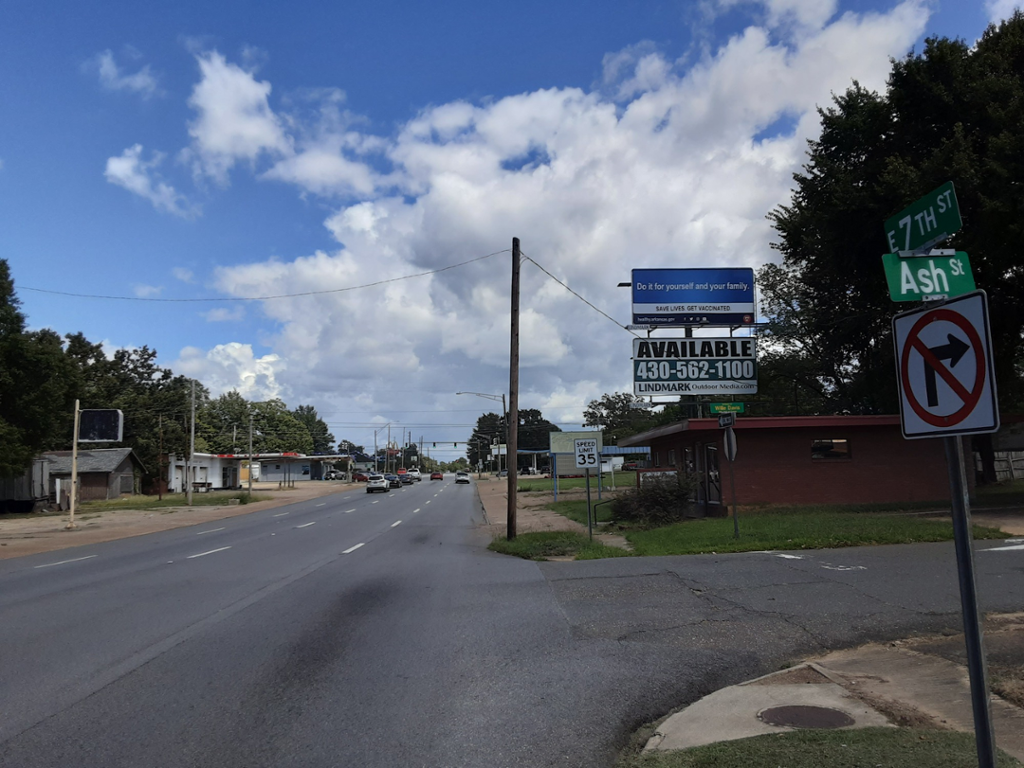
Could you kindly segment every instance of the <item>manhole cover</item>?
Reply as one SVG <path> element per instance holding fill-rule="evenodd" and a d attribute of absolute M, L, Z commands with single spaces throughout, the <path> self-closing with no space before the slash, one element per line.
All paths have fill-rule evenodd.
<path fill-rule="evenodd" d="M 795 728 L 825 729 L 847 727 L 855 724 L 854 719 L 844 712 L 835 709 L 815 706 L 782 706 L 763 710 L 758 714 L 758 718 L 769 725 Z"/>

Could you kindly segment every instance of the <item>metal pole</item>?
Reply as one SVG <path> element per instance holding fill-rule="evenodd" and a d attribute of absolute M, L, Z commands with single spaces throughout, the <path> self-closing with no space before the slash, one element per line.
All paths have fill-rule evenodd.
<path fill-rule="evenodd" d="M 514 237 L 512 243 L 511 319 L 509 410 L 506 424 L 507 436 L 507 449 L 509 457 L 518 457 L 518 400 L 519 378 L 519 317 L 520 273 L 521 260 L 519 239 Z M 507 539 L 511 540 L 516 537 L 517 487 L 517 478 L 513 468 L 508 472 Z"/>
<path fill-rule="evenodd" d="M 964 629 L 979 768 L 995 768 L 995 746 L 989 701 L 986 663 L 977 596 L 973 556 L 970 508 L 964 464 L 963 446 L 958 436 L 948 436 L 944 438 L 949 474 L 952 505 L 952 514 Z"/>
<path fill-rule="evenodd" d="M 735 483 L 735 473 L 734 462 L 732 458 L 729 458 L 731 492 L 733 505 L 734 533 L 734 538 L 739 540 L 738 516 Z"/>
<path fill-rule="evenodd" d="M 195 432 L 195 380 L 192 380 L 191 409 L 191 432 L 190 443 L 189 466 L 189 473 L 194 473 Z M 194 478 L 187 477 L 187 502 L 188 506 L 192 506 L 193 502 L 193 484 Z"/>
<path fill-rule="evenodd" d="M 248 494 L 251 498 L 252 493 L 253 473 L 253 415 L 250 413 L 249 441 L 248 482 Z"/>
<path fill-rule="evenodd" d="M 70 500 L 69 508 L 70 512 L 69 521 L 65 529 L 75 529 L 76 527 L 74 520 L 76 506 L 77 486 L 77 445 L 79 437 L 80 417 L 79 400 L 76 398 L 75 403 L 73 433 L 72 464 Z"/>
<path fill-rule="evenodd" d="M 586 467 L 585 471 L 586 475 L 586 488 L 588 517 L 588 533 L 591 540 L 593 539 L 593 533 L 592 510 L 591 504 L 590 469 Z"/>

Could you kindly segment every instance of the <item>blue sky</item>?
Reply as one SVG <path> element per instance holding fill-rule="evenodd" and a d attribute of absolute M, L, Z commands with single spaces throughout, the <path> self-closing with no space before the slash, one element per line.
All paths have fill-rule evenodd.
<path fill-rule="evenodd" d="M 453 394 L 460 389 L 499 394 L 507 388 L 509 255 L 504 253 L 445 272 L 358 290 L 261 302 L 226 299 L 340 289 L 441 268 L 509 248 L 512 235 L 521 237 L 524 252 L 618 320 L 628 322 L 629 294 L 614 287 L 633 267 L 757 266 L 774 257 L 764 213 L 784 201 L 807 139 L 818 130 L 814 108 L 855 80 L 883 88 L 891 56 L 900 56 L 932 34 L 976 39 L 989 21 L 1007 16 L 1017 2 L 764 0 L 520 3 L 113 3 L 7 1 L 0 30 L 0 253 L 9 260 L 30 324 L 118 346 L 157 348 L 162 363 L 221 392 L 234 387 L 253 400 L 272 396 L 317 407 L 339 437 L 372 444 L 371 422 L 405 424 L 429 441 L 462 439 L 486 402 Z M 572 427 L 590 398 L 629 387 L 630 337 L 528 263 L 524 266 L 522 407 L 541 408 L 549 419 Z M 145 299 L 210 299 L 206 302 L 99 300 L 33 292 L 29 288 Z"/>

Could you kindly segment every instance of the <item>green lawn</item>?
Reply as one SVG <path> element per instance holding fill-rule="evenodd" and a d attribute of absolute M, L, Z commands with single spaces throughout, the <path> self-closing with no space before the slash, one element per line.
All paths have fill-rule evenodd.
<path fill-rule="evenodd" d="M 944 541 L 953 539 L 952 523 L 894 511 L 879 511 L 878 505 L 863 507 L 802 507 L 766 509 L 739 513 L 740 538 L 734 538 L 733 518 L 708 518 L 691 520 L 660 528 L 645 530 L 630 529 L 628 525 L 616 525 L 615 530 L 622 533 L 634 548 L 634 554 L 651 556 L 767 550 L 816 549 L 868 545 Z M 587 506 L 584 500 L 552 502 L 548 508 L 586 525 Z M 974 538 L 979 539 L 1007 538 L 1010 534 L 974 525 Z M 611 505 L 600 505 L 596 511 L 597 522 L 612 521 Z"/>
<path fill-rule="evenodd" d="M 83 513 L 123 509 L 142 510 L 187 506 L 186 494 L 178 493 L 176 494 L 165 494 L 162 500 L 156 496 L 142 495 L 128 496 L 113 500 L 91 501 L 80 504 L 75 510 Z M 213 491 L 205 493 L 193 493 L 193 506 L 212 506 L 227 505 L 229 499 L 238 498 L 242 504 L 273 499 L 271 495 L 254 493 L 251 499 L 245 491 Z"/>
<path fill-rule="evenodd" d="M 810 730 L 773 734 L 703 746 L 685 750 L 626 755 L 615 768 L 774 768 L 778 766 L 793 768 L 962 768 L 978 765 L 973 733 L 897 728 L 866 728 L 849 730 Z M 998 768 L 1021 768 L 1022 763 L 1000 751 L 996 761 Z"/>
<path fill-rule="evenodd" d="M 553 480 L 549 478 L 523 476 L 518 479 L 517 487 L 519 492 L 544 491 L 553 493 Z M 634 487 L 636 483 L 636 472 L 616 472 L 614 480 L 615 488 Z M 577 489 L 584 489 L 587 481 L 582 477 L 576 478 L 560 478 L 558 482 L 558 491 Z M 607 472 L 602 478 L 602 488 L 611 489 L 612 485 L 611 474 Z M 591 476 L 591 488 L 592 494 L 596 494 L 597 488 L 597 476 Z"/>

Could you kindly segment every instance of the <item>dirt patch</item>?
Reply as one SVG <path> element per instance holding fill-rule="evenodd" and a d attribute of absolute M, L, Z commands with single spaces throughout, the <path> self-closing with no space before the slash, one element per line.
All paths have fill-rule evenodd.
<path fill-rule="evenodd" d="M 1024 708 L 1024 613 L 1011 613 L 986 616 L 983 625 L 983 637 L 988 667 L 990 687 L 992 691 L 1014 705 Z M 899 641 L 898 645 L 918 652 L 939 656 L 957 664 L 966 665 L 966 647 L 963 632 L 951 631 L 943 634 L 911 638 Z"/>

